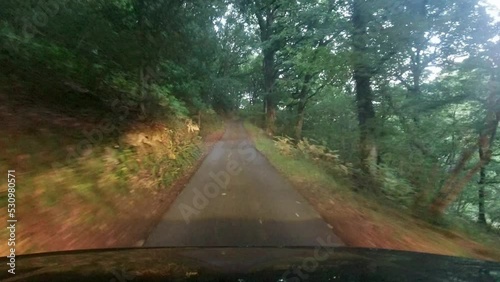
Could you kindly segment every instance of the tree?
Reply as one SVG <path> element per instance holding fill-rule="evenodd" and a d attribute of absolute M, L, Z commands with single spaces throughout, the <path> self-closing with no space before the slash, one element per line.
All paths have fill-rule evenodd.
<path fill-rule="evenodd" d="M 279 35 L 284 28 L 277 22 L 285 17 L 286 11 L 284 11 L 286 5 L 283 1 L 275 0 L 243 0 L 235 2 L 237 6 L 247 18 L 247 22 L 251 25 L 256 24 L 258 27 L 258 31 L 261 44 L 263 85 L 264 95 L 264 103 L 265 123 L 268 133 L 273 133 L 275 129 L 276 113 L 278 101 L 276 95 L 275 86 L 277 78 L 276 53 L 283 47 L 283 38 Z"/>
<path fill-rule="evenodd" d="M 33 86 L 27 93 L 40 93 L 41 100 L 51 103 L 65 103 L 60 97 L 76 97 L 79 92 L 89 93 L 81 98 L 94 101 L 107 107 L 119 100 L 128 105 L 132 113 L 153 119 L 159 116 L 184 116 L 210 106 L 215 90 L 219 95 L 227 95 L 223 92 L 234 88 L 235 82 L 225 89 L 213 89 L 214 72 L 221 60 L 230 50 L 219 48 L 217 34 L 214 27 L 215 19 L 221 17 L 227 10 L 224 1 L 156 1 L 144 0 L 108 1 L 98 0 L 81 2 L 65 1 L 66 6 L 34 1 L 28 3 L 36 9 L 26 9 L 12 1 L 2 2 L 0 9 L 8 16 L 2 18 L 2 28 L 0 32 L 1 51 L 9 56 L 0 58 L 6 67 L 1 70 L 3 75 L 22 80 L 23 87 Z M 24 32 L 21 19 L 26 19 L 33 25 L 33 16 L 40 21 L 28 38 Z M 15 48 L 7 50 L 10 41 L 18 43 Z M 55 89 L 42 89 L 35 85 L 48 85 Z M 75 99 L 75 105 L 83 106 L 83 102 Z M 67 90 L 74 95 L 64 96 Z"/>
<path fill-rule="evenodd" d="M 301 140 L 306 107 L 317 95 L 322 93 L 325 87 L 332 84 L 344 85 L 347 80 L 348 67 L 346 63 L 346 48 L 341 48 L 342 42 L 346 40 L 345 30 L 347 23 L 339 13 L 339 6 L 335 1 L 321 2 L 314 1 L 306 2 L 297 9 L 295 17 L 290 17 L 291 22 L 287 25 L 295 28 L 286 32 L 288 34 L 285 48 L 280 53 L 282 63 L 280 84 L 285 87 L 282 90 L 291 94 L 289 99 L 286 103 L 287 107 L 296 107 L 296 115 L 294 129 L 294 137 L 297 142 Z"/>
<path fill-rule="evenodd" d="M 431 213 L 435 215 L 441 215 L 444 211 L 458 196 L 467 183 L 469 183 L 475 174 L 480 173 L 480 187 L 485 183 L 485 175 L 484 170 L 491 160 L 493 143 L 496 137 L 497 130 L 500 120 L 500 94 L 498 85 L 500 84 L 498 73 L 500 62 L 496 53 L 498 49 L 498 43 L 490 47 L 489 54 L 483 57 L 482 64 L 482 68 L 486 67 L 486 73 L 489 77 L 486 90 L 488 95 L 483 102 L 485 109 L 484 121 L 478 132 L 477 144 L 474 147 L 466 149 L 461 155 L 459 160 L 451 171 L 450 175 L 440 190 L 430 207 Z M 480 204 L 479 213 L 480 213 L 479 220 L 485 223 L 484 212 L 484 205 L 480 203 L 484 201 L 484 193 L 480 188 L 479 193 Z M 466 166 L 473 156 L 474 148 L 479 152 L 479 159 L 467 169 Z M 485 72 L 475 68 L 476 73 L 486 74 Z M 480 81 L 480 78 L 475 78 Z"/>
<path fill-rule="evenodd" d="M 361 161 L 360 165 L 363 172 L 367 175 L 375 176 L 376 171 L 376 163 L 378 155 L 376 141 L 376 121 L 375 110 L 373 104 L 374 99 L 371 84 L 373 73 L 367 57 L 369 53 L 368 48 L 369 36 L 368 31 L 370 11 L 366 1 L 362 0 L 354 0 L 352 6 L 352 20 L 353 28 L 352 43 L 353 53 L 355 57 L 353 60 L 353 78 L 355 82 L 357 108 L 360 133 L 360 155 Z"/>

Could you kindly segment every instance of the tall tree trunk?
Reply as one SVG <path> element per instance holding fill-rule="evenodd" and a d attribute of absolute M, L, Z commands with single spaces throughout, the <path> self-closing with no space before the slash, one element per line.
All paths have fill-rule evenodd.
<path fill-rule="evenodd" d="M 274 95 L 275 73 L 275 61 L 274 63 L 275 55 L 275 50 L 264 49 L 263 67 L 264 79 L 265 103 L 265 120 L 266 130 L 269 134 L 273 134 L 275 131 L 276 109 L 277 106 Z"/>
<path fill-rule="evenodd" d="M 360 132 L 360 146 L 361 168 L 364 173 L 373 177 L 376 173 L 377 153 L 375 123 L 375 111 L 372 103 L 373 99 L 373 95 L 370 83 L 370 77 L 359 73 L 359 71 L 356 71 L 354 76 L 356 84 L 356 97 L 358 113 L 358 117 Z"/>
<path fill-rule="evenodd" d="M 478 172 L 483 165 L 484 164 L 481 160 L 477 163 L 463 176 L 462 173 L 470 159 L 472 158 L 472 150 L 469 149 L 463 152 L 461 159 L 457 165 L 455 166 L 450 175 L 440 190 L 437 196 L 432 203 L 430 207 L 430 213 L 434 216 L 438 217 L 442 215 L 447 207 L 458 197 L 467 183 L 469 183 L 474 175 Z"/>
<path fill-rule="evenodd" d="M 146 49 L 147 44 L 146 23 L 146 5 L 145 0 L 135 0 L 134 3 L 134 8 L 136 15 L 138 26 L 138 31 L 137 36 L 142 48 L 141 53 L 141 59 L 138 74 L 138 83 L 139 87 L 138 92 L 140 99 L 140 108 L 142 116 L 145 117 L 148 115 L 149 107 L 149 103 L 147 79 L 147 71 L 148 55 Z"/>
<path fill-rule="evenodd" d="M 484 167 L 480 170 L 481 178 L 478 189 L 478 206 L 479 212 L 478 210 L 477 219 L 478 223 L 485 225 L 487 224 L 486 221 L 486 209 L 484 205 Z"/>
<path fill-rule="evenodd" d="M 200 110 L 198 110 L 197 121 L 198 119 L 198 127 L 201 128 L 202 126 L 201 121 L 202 123 L 202 111 Z"/>
<path fill-rule="evenodd" d="M 365 9 L 367 8 L 366 1 L 360 0 L 354 0 L 352 21 L 354 29 L 352 45 L 354 53 L 354 61 L 353 65 L 357 108 L 360 133 L 360 163 L 362 172 L 369 178 L 373 180 L 376 173 L 377 156 L 376 135 L 375 112 L 373 104 L 373 92 L 371 88 L 372 70 L 367 54 L 369 52 L 367 47 L 368 43 L 368 33 L 367 33 L 369 13 Z"/>
<path fill-rule="evenodd" d="M 276 79 L 276 74 L 275 57 L 276 53 L 279 48 L 272 40 L 272 36 L 275 31 L 274 29 L 275 25 L 275 14 L 279 6 L 279 5 L 272 4 L 270 5 L 261 6 L 254 12 L 257 19 L 260 31 L 260 36 L 261 42 L 264 46 L 262 51 L 263 55 L 263 65 L 264 95 L 264 115 L 266 131 L 270 134 L 273 134 L 275 130 L 276 110 L 277 104 L 274 90 L 274 86 Z"/>
<path fill-rule="evenodd" d="M 485 177 L 486 175 L 485 170 L 485 166 L 483 165 L 480 170 L 480 178 L 478 182 L 478 223 L 482 224 L 483 225 L 487 225 L 486 217 L 485 204 L 485 193 L 484 189 L 485 183 Z M 481 149 L 479 150 L 480 158 L 482 158 L 484 154 L 483 153 Z"/>
<path fill-rule="evenodd" d="M 413 97 L 421 95 L 421 82 L 423 71 L 427 65 L 423 65 L 422 54 L 423 50 L 427 49 L 427 42 L 425 38 L 426 25 L 428 24 L 427 13 L 427 7 L 429 0 L 420 0 L 418 1 L 412 1 L 410 11 L 415 15 L 415 20 L 413 23 L 414 36 L 415 36 L 413 44 L 414 51 L 411 57 L 411 74 L 413 77 L 412 86 L 409 90 Z M 413 118 L 416 119 L 417 117 Z"/>
<path fill-rule="evenodd" d="M 302 86 L 297 94 L 298 94 L 297 99 L 298 97 L 299 102 L 298 102 L 296 126 L 295 127 L 295 137 L 297 144 L 302 138 L 302 131 L 303 127 L 305 110 L 307 102 L 309 97 L 308 97 L 310 90 L 310 85 L 309 85 L 313 77 L 313 75 L 309 73 L 307 73 L 304 77 L 303 83 Z"/>
<path fill-rule="evenodd" d="M 305 108 L 306 104 L 304 101 L 300 101 L 298 105 L 297 112 L 297 119 L 295 129 L 295 137 L 297 144 L 302 138 L 302 131 L 304 122 Z"/>

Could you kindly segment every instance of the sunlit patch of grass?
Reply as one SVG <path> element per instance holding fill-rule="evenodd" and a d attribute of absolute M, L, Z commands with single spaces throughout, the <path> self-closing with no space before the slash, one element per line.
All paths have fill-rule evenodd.
<path fill-rule="evenodd" d="M 338 186 L 337 181 L 313 163 L 301 158 L 295 158 L 281 154 L 276 148 L 274 141 L 264 136 L 261 129 L 249 123 L 245 123 L 245 126 L 253 137 L 256 148 L 264 154 L 272 164 L 276 166 L 278 170 L 289 178 L 292 178 L 298 181 L 314 182 L 331 185 Z"/>

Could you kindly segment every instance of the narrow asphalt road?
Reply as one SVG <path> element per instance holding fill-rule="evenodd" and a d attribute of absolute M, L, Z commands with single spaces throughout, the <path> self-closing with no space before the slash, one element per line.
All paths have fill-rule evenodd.
<path fill-rule="evenodd" d="M 153 231 L 146 240 L 144 246 L 299 246 L 339 246 L 344 245 L 327 224 L 313 208 L 255 148 L 251 143 L 248 135 L 241 122 L 229 122 L 224 135 L 205 159 L 198 170 Z"/>

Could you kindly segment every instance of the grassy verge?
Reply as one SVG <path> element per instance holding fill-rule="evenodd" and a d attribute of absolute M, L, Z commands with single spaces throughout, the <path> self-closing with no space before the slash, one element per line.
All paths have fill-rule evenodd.
<path fill-rule="evenodd" d="M 119 125 L 111 122 L 106 129 L 102 124 L 108 120 L 88 117 L 74 118 L 40 106 L 16 108 L 6 102 L 0 105 L 0 118 L 5 121 L 0 138 L 0 171 L 16 170 L 16 204 L 18 227 L 16 254 L 77 249 L 133 246 L 140 239 L 174 195 L 170 192 L 173 184 L 195 165 L 204 151 L 202 139 L 197 132 L 190 132 L 184 121 L 175 120 Z M 209 130 L 216 130 L 222 127 L 222 123 L 215 114 L 206 114 L 204 122 L 208 129 L 203 128 L 204 136 L 209 137 Z M 6 210 L 6 197 L 7 185 L 4 181 L 0 186 L 1 209 Z M 0 231 L 0 237 L 5 239 L 8 234 L 6 229 Z M 7 245 L 0 247 L 0 254 L 7 254 Z M 6 213 L 0 215 L 0 220 L 6 220 Z"/>
<path fill-rule="evenodd" d="M 306 198 L 328 223 L 334 227 L 334 231 L 348 246 L 392 249 L 468 257 L 500 261 L 499 243 L 495 246 L 493 242 L 500 243 L 498 239 L 483 233 L 483 237 L 488 237 L 488 243 L 479 243 L 460 231 L 435 226 L 395 208 L 382 204 L 375 199 L 353 192 L 352 185 L 349 180 L 340 175 L 331 175 L 315 164 L 306 159 L 282 155 L 276 147 L 274 141 L 270 139 L 258 128 L 247 122 L 245 126 L 250 133 L 256 146 L 281 173 L 288 178 L 300 193 Z"/>

